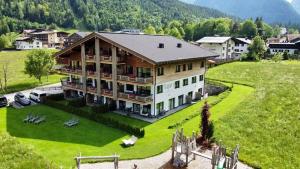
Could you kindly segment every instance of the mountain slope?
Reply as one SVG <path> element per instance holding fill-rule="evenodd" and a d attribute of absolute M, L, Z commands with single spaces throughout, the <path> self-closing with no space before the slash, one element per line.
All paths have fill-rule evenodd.
<path fill-rule="evenodd" d="M 292 3 L 291 3 L 295 10 L 300 14 L 300 0 L 293 0 Z"/>
<path fill-rule="evenodd" d="M 195 4 L 212 8 L 217 9 L 223 12 L 233 15 L 237 16 L 244 19 L 249 18 L 263 17 L 264 20 L 269 23 L 300 23 L 300 16 L 286 0 L 225 0 L 196 0 Z"/>
<path fill-rule="evenodd" d="M 7 16 L 15 19 L 41 23 L 51 24 L 53 23 L 62 27 L 79 27 L 91 30 L 98 30 L 109 29 L 116 30 L 124 28 L 141 28 L 146 27 L 149 23 L 158 27 L 174 19 L 183 20 L 193 20 L 201 18 L 216 17 L 221 17 L 226 15 L 218 11 L 193 5 L 186 4 L 177 0 L 107 0 L 28 0 L 24 1 L 16 0 L 0 0 L 0 17 Z"/>

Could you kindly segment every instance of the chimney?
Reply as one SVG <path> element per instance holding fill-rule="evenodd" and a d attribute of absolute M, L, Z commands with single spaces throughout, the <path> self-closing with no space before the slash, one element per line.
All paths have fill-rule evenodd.
<path fill-rule="evenodd" d="M 164 48 L 164 43 L 159 43 L 158 49 L 159 48 Z"/>
<path fill-rule="evenodd" d="M 182 44 L 181 43 L 177 43 L 177 48 L 181 48 L 182 46 Z"/>

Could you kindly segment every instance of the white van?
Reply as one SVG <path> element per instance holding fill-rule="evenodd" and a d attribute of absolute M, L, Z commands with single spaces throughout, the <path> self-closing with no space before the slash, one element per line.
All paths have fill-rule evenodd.
<path fill-rule="evenodd" d="M 40 91 L 34 91 L 30 92 L 29 98 L 34 101 L 40 103 L 41 102 L 41 98 L 44 97 L 48 96 L 47 95 L 46 92 Z"/>

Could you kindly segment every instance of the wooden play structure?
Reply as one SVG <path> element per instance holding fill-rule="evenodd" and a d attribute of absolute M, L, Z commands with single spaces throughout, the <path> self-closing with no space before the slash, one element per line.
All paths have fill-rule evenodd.
<path fill-rule="evenodd" d="M 183 129 L 182 128 L 179 132 L 177 129 L 176 133 L 173 134 L 172 145 L 172 156 L 171 160 L 174 165 L 174 160 L 178 160 L 175 158 L 179 158 L 180 160 L 181 155 L 185 155 L 185 166 L 188 166 L 188 158 L 191 154 L 192 156 L 192 151 L 196 150 L 196 135 L 193 131 L 193 134 L 191 138 L 186 137 L 183 133 Z"/>
<path fill-rule="evenodd" d="M 189 162 L 189 156 L 193 154 L 193 160 L 195 160 L 196 156 L 199 156 L 206 159 L 211 160 L 212 168 L 213 169 L 237 169 L 238 157 L 239 149 L 239 145 L 236 146 L 236 147 L 229 157 L 226 156 L 226 149 L 221 143 L 214 147 L 213 148 L 212 152 L 212 156 L 209 156 L 205 154 L 203 154 L 197 151 L 196 139 L 196 135 L 194 131 L 191 138 L 186 137 L 183 133 L 183 129 L 179 130 L 181 131 L 177 130 L 173 135 L 172 142 L 172 156 L 171 160 L 172 164 L 176 166 L 177 167 L 183 167 L 183 166 L 187 167 Z M 185 159 L 183 163 L 185 164 L 181 164 L 182 160 L 180 159 L 181 155 L 184 155 Z"/>
<path fill-rule="evenodd" d="M 120 156 L 116 154 L 111 156 L 81 156 L 81 152 L 80 154 L 77 158 L 76 156 L 75 158 L 77 169 L 80 169 L 81 161 L 84 160 L 113 160 L 114 164 L 114 169 L 118 169 L 118 164 Z"/>
<path fill-rule="evenodd" d="M 220 144 L 220 145 L 215 146 L 212 151 L 212 157 L 210 157 L 204 154 L 198 153 L 200 152 L 193 151 L 193 158 L 194 160 L 196 156 L 199 156 L 211 160 L 212 168 L 213 169 L 237 169 L 238 157 L 239 149 L 239 145 L 237 145 L 233 152 L 232 152 L 230 157 L 227 157 L 226 154 L 226 148 Z"/>

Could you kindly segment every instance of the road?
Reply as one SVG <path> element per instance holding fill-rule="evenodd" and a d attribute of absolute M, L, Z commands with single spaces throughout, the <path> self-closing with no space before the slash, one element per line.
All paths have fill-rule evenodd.
<path fill-rule="evenodd" d="M 18 91 L 22 93 L 27 97 L 29 97 L 30 92 L 36 90 L 40 90 L 45 89 L 42 91 L 44 91 L 48 94 L 55 94 L 63 92 L 60 88 L 61 87 L 61 83 L 55 83 L 57 84 L 53 84 L 39 87 L 35 88 L 22 91 Z M 16 93 L 19 93 L 17 92 L 13 93 L 3 95 L 8 99 L 9 104 L 10 103 L 14 101 L 14 97 Z M 59 90 L 57 90 L 58 88 Z"/>

